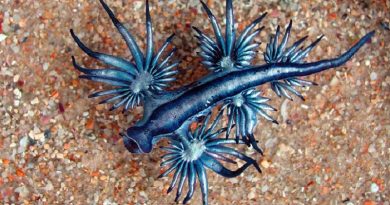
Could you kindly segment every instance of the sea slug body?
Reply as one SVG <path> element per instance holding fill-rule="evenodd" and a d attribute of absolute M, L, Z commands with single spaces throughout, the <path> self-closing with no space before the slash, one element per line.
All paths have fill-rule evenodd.
<path fill-rule="evenodd" d="M 281 37 L 281 27 L 276 28 L 276 33 L 270 37 L 264 53 L 265 65 L 252 65 L 259 43 L 253 42 L 255 37 L 262 31 L 263 27 L 256 29 L 267 14 L 262 14 L 238 34 L 234 26 L 233 0 L 226 0 L 226 27 L 224 35 L 216 18 L 204 2 L 200 2 L 210 21 L 215 37 L 211 37 L 198 28 L 193 27 L 200 46 L 199 56 L 202 60 L 203 66 L 210 70 L 210 74 L 199 80 L 174 91 L 166 90 L 175 79 L 179 62 L 171 62 L 176 48 L 166 52 L 173 39 L 174 35 L 169 36 L 162 46 L 155 51 L 152 24 L 148 0 L 146 0 L 146 51 L 143 53 L 132 35 L 115 16 L 113 12 L 104 1 L 100 0 L 103 7 L 125 41 L 133 57 L 133 61 L 114 56 L 93 51 L 83 44 L 72 29 L 71 34 L 77 44 L 86 54 L 106 64 L 108 68 L 98 69 L 83 68 L 72 55 L 73 66 L 83 74 L 80 78 L 104 83 L 114 86 L 114 88 L 93 93 L 89 97 L 107 97 L 100 103 L 113 103 L 111 111 L 122 107 L 124 112 L 141 105 L 144 109 L 143 118 L 123 132 L 123 142 L 130 153 L 148 153 L 153 151 L 154 145 L 163 138 L 170 140 L 170 146 L 160 148 L 166 151 L 161 166 L 169 166 L 160 178 L 174 172 L 168 193 L 177 185 L 176 202 L 181 197 L 185 181 L 188 181 L 188 190 L 183 202 L 185 204 L 191 199 L 194 193 L 196 181 L 199 181 L 203 204 L 208 204 L 208 183 L 206 170 L 210 170 L 224 177 L 236 177 L 252 165 L 258 172 L 262 172 L 255 160 L 232 148 L 240 144 L 253 147 L 258 153 L 263 154 L 254 135 L 254 131 L 259 121 L 258 117 L 262 117 L 269 121 L 277 123 L 267 112 L 277 110 L 266 103 L 271 99 L 263 97 L 256 87 L 269 83 L 273 91 L 280 97 L 285 97 L 292 100 L 291 94 L 303 99 L 302 95 L 297 91 L 297 87 L 311 86 L 316 84 L 299 78 L 343 65 L 374 35 L 374 31 L 367 34 L 348 50 L 337 58 L 308 63 L 303 61 L 324 36 L 321 36 L 307 47 L 301 46 L 308 37 L 302 38 L 290 45 L 289 41 L 292 29 L 292 20 Z M 233 158 L 246 162 L 236 170 L 227 169 L 221 162 L 237 164 Z M 225 115 L 226 123 L 222 120 Z"/>

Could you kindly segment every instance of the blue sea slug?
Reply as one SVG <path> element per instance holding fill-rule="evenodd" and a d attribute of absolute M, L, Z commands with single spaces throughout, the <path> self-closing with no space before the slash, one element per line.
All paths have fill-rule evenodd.
<path fill-rule="evenodd" d="M 259 44 L 252 41 L 264 27 L 255 29 L 266 15 L 262 14 L 238 34 L 234 26 L 233 0 L 226 0 L 226 27 L 224 35 L 214 15 L 204 2 L 200 1 L 211 23 L 215 37 L 210 37 L 198 28 L 193 27 L 200 45 L 199 55 L 202 59 L 202 63 L 211 73 L 196 82 L 191 83 L 173 91 L 165 90 L 174 80 L 179 62 L 170 62 L 176 49 L 166 52 L 167 47 L 172 41 L 174 35 L 169 36 L 161 48 L 155 49 L 149 4 L 146 0 L 146 51 L 142 52 L 131 33 L 120 23 L 106 3 L 100 0 L 101 4 L 124 39 L 133 57 L 133 61 L 114 56 L 93 51 L 83 44 L 71 29 L 71 35 L 80 48 L 90 56 L 104 63 L 109 67 L 102 69 L 85 68 L 78 64 L 72 55 L 72 60 L 75 68 L 84 74 L 79 77 L 112 85 L 112 89 L 99 91 L 90 95 L 90 97 L 107 97 L 100 103 L 113 103 L 112 110 L 122 107 L 124 112 L 137 106 L 144 106 L 143 118 L 122 134 L 125 146 L 132 153 L 149 153 L 160 139 L 169 138 L 170 146 L 160 148 L 166 151 L 161 166 L 169 166 L 160 178 L 174 172 L 168 193 L 177 185 L 176 202 L 181 197 L 185 181 L 188 181 L 188 190 L 183 202 L 187 203 L 193 196 L 197 179 L 201 188 L 203 204 L 208 204 L 208 185 L 206 168 L 226 177 L 234 177 L 240 175 L 248 166 L 253 166 L 260 172 L 260 168 L 255 160 L 231 147 L 240 144 L 251 146 L 261 154 L 263 154 L 253 133 L 258 121 L 258 117 L 263 117 L 271 122 L 278 123 L 267 112 L 277 110 L 267 104 L 268 98 L 263 97 L 256 87 L 270 82 L 272 90 L 279 96 L 292 99 L 291 94 L 304 98 L 295 88 L 316 84 L 299 78 L 343 65 L 374 35 L 374 31 L 367 34 L 348 50 L 337 58 L 308 63 L 303 60 L 321 40 L 323 35 L 306 47 L 301 46 L 308 37 L 302 38 L 289 46 L 289 40 L 292 27 L 291 20 L 282 38 L 280 26 L 275 34 L 271 35 L 264 54 L 265 65 L 252 65 Z M 237 164 L 234 158 L 244 161 L 244 165 L 235 170 L 228 170 L 221 162 Z M 222 117 L 227 116 L 227 122 L 223 124 Z M 193 123 L 197 123 L 197 128 L 191 128 Z"/>

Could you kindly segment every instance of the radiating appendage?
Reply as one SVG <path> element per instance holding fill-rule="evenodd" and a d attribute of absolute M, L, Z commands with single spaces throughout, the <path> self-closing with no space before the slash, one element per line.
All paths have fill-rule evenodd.
<path fill-rule="evenodd" d="M 201 32 L 198 28 L 193 27 L 197 34 L 195 37 L 199 40 L 200 47 L 202 51 L 199 54 L 203 59 L 202 63 L 210 70 L 216 72 L 230 72 L 249 68 L 253 59 L 257 54 L 256 50 L 260 43 L 253 43 L 253 39 L 259 34 L 264 27 L 254 30 L 253 29 L 263 20 L 267 13 L 265 13 L 256 19 L 244 29 L 240 35 L 236 38 L 236 32 L 234 27 L 233 0 L 226 0 L 226 26 L 225 37 L 223 37 L 220 27 L 215 17 L 206 4 L 202 0 L 201 3 L 209 18 L 215 34 L 215 41 L 207 35 Z M 266 99 L 261 97 L 257 91 L 252 89 L 243 92 L 225 101 L 225 107 L 227 111 L 228 121 L 228 129 L 226 133 L 226 138 L 230 135 L 233 125 L 236 124 L 236 140 L 241 139 L 249 145 L 251 144 L 258 152 L 262 153 L 261 149 L 258 147 L 253 135 L 253 129 L 257 123 L 257 113 L 269 120 L 275 122 L 264 110 L 274 110 L 273 108 L 265 104 Z"/>
<path fill-rule="evenodd" d="M 296 42 L 288 48 L 287 46 L 290 36 L 292 25 L 292 20 L 290 22 L 281 41 L 279 43 L 280 32 L 280 28 L 278 25 L 275 35 L 271 36 L 266 48 L 266 52 L 264 52 L 264 60 L 268 63 L 303 63 L 304 58 L 307 57 L 308 53 L 318 44 L 323 37 L 323 35 L 321 36 L 309 46 L 305 48 L 300 45 L 307 39 L 307 35 Z M 300 79 L 296 77 L 293 77 L 282 80 L 284 81 L 275 81 L 271 82 L 271 88 L 279 97 L 283 96 L 291 100 L 292 98 L 289 93 L 289 92 L 297 96 L 303 100 L 305 98 L 293 87 L 302 87 L 316 85 L 316 83 Z"/>
<path fill-rule="evenodd" d="M 277 123 L 277 121 L 267 114 L 267 111 L 275 111 L 277 110 L 266 103 L 270 99 L 262 97 L 260 92 L 253 88 L 232 97 L 225 100 L 223 108 L 226 109 L 226 114 L 228 118 L 227 126 L 226 139 L 230 137 L 234 124 L 235 126 L 235 135 L 237 143 L 240 139 L 253 147 L 259 153 L 263 154 L 262 150 L 258 147 L 253 132 L 259 120 L 257 116 L 259 115 L 267 120 L 272 122 Z"/>
<path fill-rule="evenodd" d="M 263 27 L 251 32 L 261 21 L 265 17 L 266 13 L 256 19 L 244 29 L 238 38 L 236 38 L 236 33 L 234 25 L 234 18 L 232 0 L 226 0 L 226 26 L 225 37 L 223 37 L 220 27 L 214 15 L 205 3 L 201 1 L 203 7 L 209 18 L 215 34 L 215 40 L 205 34 L 197 28 L 193 27 L 197 35 L 195 36 L 198 40 L 200 45 L 201 51 L 198 55 L 203 59 L 202 64 L 206 66 L 210 70 L 216 72 L 233 70 L 245 68 L 251 64 L 251 62 L 257 53 L 255 49 L 261 44 L 257 43 L 253 43 L 253 39 L 260 33 Z"/>
<path fill-rule="evenodd" d="M 188 127 L 172 136 L 170 146 L 161 148 L 168 152 L 162 156 L 163 161 L 161 164 L 162 167 L 169 166 L 159 177 L 165 177 L 174 171 L 173 178 L 169 187 L 168 193 L 172 191 L 177 184 L 177 189 L 175 201 L 177 202 L 182 194 L 185 181 L 187 180 L 188 184 L 188 190 L 183 202 L 185 204 L 192 198 L 195 188 L 196 180 L 200 181 L 199 182 L 202 194 L 202 200 L 204 205 L 208 205 L 208 184 L 206 172 L 206 168 L 211 170 L 224 177 L 232 178 L 238 176 L 252 164 L 261 173 L 260 168 L 255 160 L 226 145 L 244 144 L 246 143 L 241 140 L 236 141 L 231 139 L 225 139 L 220 137 L 228 129 L 224 128 L 217 128 L 221 118 L 221 110 L 217 117 L 210 124 L 211 114 L 208 114 L 203 122 L 193 131 Z M 222 162 L 237 164 L 231 157 L 242 160 L 246 163 L 236 170 L 230 170 L 222 165 Z"/>
<path fill-rule="evenodd" d="M 105 2 L 100 0 L 101 4 L 124 39 L 134 59 L 134 62 L 129 61 L 121 58 L 93 51 L 83 44 L 71 29 L 71 34 L 77 44 L 86 54 L 110 66 L 110 68 L 98 69 L 94 69 L 84 68 L 77 63 L 73 56 L 72 59 L 74 67 L 83 73 L 79 78 L 105 83 L 116 87 L 112 89 L 96 92 L 88 97 L 96 97 L 109 96 L 99 103 L 114 103 L 111 110 L 123 107 L 125 111 L 136 106 L 143 104 L 145 100 L 155 95 L 162 93 L 169 84 L 176 79 L 174 77 L 178 71 L 173 69 L 180 63 L 169 63 L 175 51 L 173 48 L 164 59 L 161 57 L 175 35 L 170 36 L 155 54 L 154 50 L 152 28 L 152 24 L 149 9 L 149 4 L 146 0 L 146 25 L 147 35 L 146 42 L 147 48 L 144 56 L 130 32 L 122 25 Z"/>

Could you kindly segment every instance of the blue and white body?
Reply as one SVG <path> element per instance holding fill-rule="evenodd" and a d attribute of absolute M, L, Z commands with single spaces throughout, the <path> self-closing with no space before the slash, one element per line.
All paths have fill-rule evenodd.
<path fill-rule="evenodd" d="M 175 78 L 177 62 L 170 63 L 175 49 L 169 51 L 165 58 L 161 58 L 173 38 L 172 34 L 161 47 L 155 52 L 153 40 L 152 24 L 148 1 L 146 1 L 146 53 L 141 52 L 131 33 L 119 22 L 105 2 L 99 0 L 127 44 L 134 60 L 132 61 L 90 50 L 71 30 L 71 34 L 80 48 L 90 56 L 107 64 L 110 68 L 98 69 L 82 68 L 72 56 L 74 67 L 85 74 L 79 77 L 112 85 L 113 89 L 96 92 L 89 97 L 109 96 L 100 103 L 114 103 L 111 110 L 122 107 L 126 111 L 137 106 L 144 106 L 144 114 L 142 119 L 123 133 L 124 144 L 131 153 L 150 153 L 161 138 L 168 138 L 171 142 L 171 146 L 161 148 L 168 152 L 163 158 L 162 166 L 170 166 L 161 176 L 166 176 L 175 170 L 169 192 L 178 184 L 176 201 L 180 198 L 185 180 L 188 180 L 188 191 L 183 203 L 191 199 L 194 192 L 196 177 L 200 183 L 203 204 L 208 204 L 208 186 L 206 168 L 226 177 L 236 177 L 252 164 L 259 172 L 260 169 L 255 160 L 225 145 L 233 146 L 240 144 L 251 146 L 257 151 L 262 154 L 253 133 L 258 121 L 258 117 L 263 117 L 268 120 L 277 123 L 267 112 L 276 110 L 266 103 L 269 99 L 262 97 L 256 87 L 269 83 L 272 89 L 278 96 L 292 99 L 291 94 L 304 98 L 295 88 L 316 84 L 299 78 L 343 65 L 373 36 L 374 32 L 369 33 L 358 41 L 354 46 L 337 58 L 308 63 L 303 60 L 308 54 L 321 40 L 322 36 L 305 48 L 301 46 L 307 36 L 288 46 L 292 26 L 292 22 L 287 26 L 284 36 L 279 40 L 280 28 L 271 36 L 264 53 L 265 65 L 252 65 L 252 61 L 257 54 L 256 50 L 259 44 L 253 42 L 254 37 L 260 33 L 262 28 L 254 29 L 267 14 L 262 14 L 250 24 L 238 35 L 234 27 L 233 0 L 226 0 L 226 29 L 223 35 L 215 17 L 205 3 L 201 2 L 211 22 L 215 37 L 211 37 L 194 27 L 201 50 L 198 55 L 203 59 L 202 64 L 212 72 L 200 80 L 174 91 L 165 90 Z M 243 160 L 246 164 L 233 171 L 226 168 L 220 162 L 237 163 L 228 156 Z M 193 122 L 200 124 L 194 131 L 190 127 Z M 223 116 L 227 116 L 227 123 L 222 123 Z M 212 114 L 213 110 L 218 113 L 215 118 Z"/>

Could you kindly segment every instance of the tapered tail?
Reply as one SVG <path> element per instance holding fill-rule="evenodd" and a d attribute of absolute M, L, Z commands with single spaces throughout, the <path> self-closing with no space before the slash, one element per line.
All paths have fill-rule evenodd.
<path fill-rule="evenodd" d="M 375 32 L 376 31 L 371 31 L 371 32 L 367 34 L 362 38 L 351 48 L 339 57 L 332 59 L 324 60 L 316 62 L 303 64 L 295 64 L 298 65 L 292 64 L 288 65 L 288 67 L 297 67 L 300 73 L 298 76 L 304 76 L 323 71 L 332 68 L 338 67 L 344 64 L 350 59 L 351 59 L 354 54 L 374 36 Z"/>

